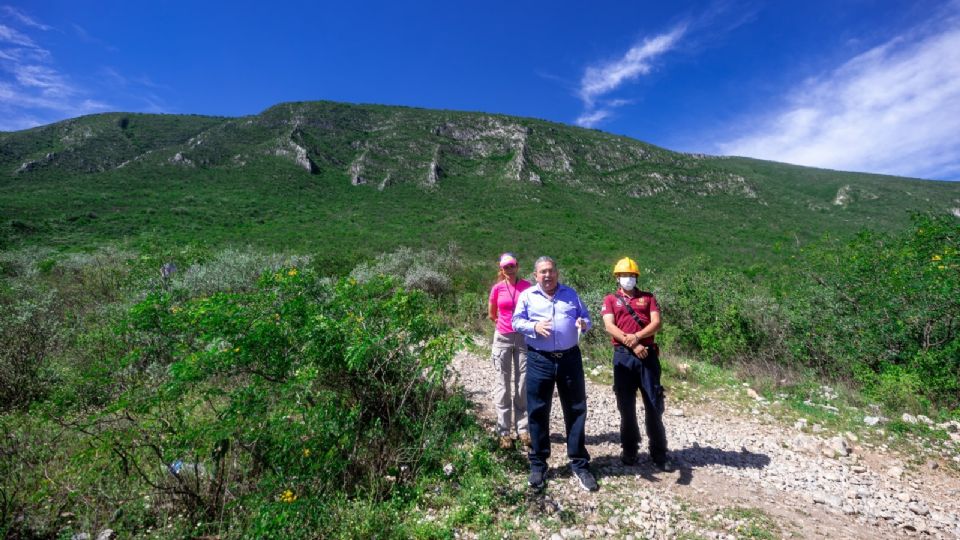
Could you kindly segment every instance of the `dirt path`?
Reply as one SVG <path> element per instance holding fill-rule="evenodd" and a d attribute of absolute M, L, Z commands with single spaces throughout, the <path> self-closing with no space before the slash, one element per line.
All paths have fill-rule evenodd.
<path fill-rule="evenodd" d="M 729 403 L 668 403 L 665 418 L 671 455 L 680 467 L 676 473 L 663 473 L 653 468 L 641 443 L 641 464 L 626 468 L 619 461 L 619 417 L 611 388 L 588 381 L 587 446 L 592 458 L 591 466 L 601 486 L 597 493 L 588 493 L 575 486 L 567 466 L 561 410 L 555 395 L 551 423 L 552 453 L 547 487 L 542 494 L 529 494 L 532 533 L 547 538 L 613 537 L 626 538 L 797 538 L 866 539 L 923 536 L 933 538 L 960 538 L 960 482 L 954 476 L 924 468 L 910 469 L 895 456 L 870 452 L 851 439 L 823 438 L 780 423 L 761 412 L 742 411 Z M 494 421 L 491 400 L 494 379 L 488 359 L 461 351 L 453 361 L 458 380 L 491 428 Z M 512 480 L 525 486 L 526 474 Z"/>

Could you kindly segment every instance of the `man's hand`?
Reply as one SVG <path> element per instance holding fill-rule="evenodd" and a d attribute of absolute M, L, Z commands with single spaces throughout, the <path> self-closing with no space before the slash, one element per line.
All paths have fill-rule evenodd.
<path fill-rule="evenodd" d="M 625 333 L 622 341 L 625 346 L 632 349 L 640 342 L 639 338 L 634 334 L 627 334 Z"/>
<path fill-rule="evenodd" d="M 631 347 L 634 353 L 639 359 L 644 359 L 648 356 L 649 352 L 647 347 L 638 343 L 635 347 Z"/>
<path fill-rule="evenodd" d="M 551 335 L 552 325 L 552 320 L 543 320 L 545 321 L 540 321 L 535 324 L 534 329 L 537 334 L 543 337 L 548 337 Z"/>

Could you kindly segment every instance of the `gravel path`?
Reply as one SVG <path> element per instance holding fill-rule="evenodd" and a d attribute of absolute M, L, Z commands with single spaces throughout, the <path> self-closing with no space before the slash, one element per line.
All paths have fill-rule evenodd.
<path fill-rule="evenodd" d="M 824 438 L 784 424 L 758 409 L 744 411 L 734 404 L 717 401 L 671 403 L 669 391 L 665 421 L 671 453 L 680 470 L 665 474 L 653 468 L 641 443 L 641 464 L 625 468 L 619 461 L 619 416 L 611 387 L 588 382 L 587 445 L 601 490 L 592 494 L 576 488 L 567 467 L 561 409 L 555 395 L 551 421 L 552 453 L 547 487 L 543 493 L 529 493 L 528 502 L 532 533 L 547 538 L 615 537 L 620 538 L 763 538 L 763 530 L 783 538 L 900 538 L 907 536 L 960 539 L 960 481 L 948 472 L 908 467 L 894 455 L 876 453 L 859 445 L 855 436 Z M 488 359 L 462 350 L 453 361 L 458 380 L 492 430 L 493 418 L 491 403 L 494 379 Z M 513 481 L 525 486 L 526 475 L 517 474 Z"/>

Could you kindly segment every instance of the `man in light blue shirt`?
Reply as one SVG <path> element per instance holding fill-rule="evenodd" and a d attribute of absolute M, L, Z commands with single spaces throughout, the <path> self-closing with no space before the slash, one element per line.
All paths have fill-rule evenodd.
<path fill-rule="evenodd" d="M 567 450 L 573 475 L 585 490 L 594 491 L 599 488 L 589 469 L 590 457 L 585 446 L 585 423 L 587 412 L 585 384 L 581 353 L 578 344 L 580 334 L 592 328 L 589 313 L 573 289 L 559 283 L 555 262 L 550 257 L 540 257 L 535 264 L 536 286 L 524 290 L 518 298 L 512 321 L 514 330 L 524 335 L 528 350 L 526 374 L 528 427 L 531 438 L 531 447 L 528 455 L 531 467 L 529 486 L 540 490 L 545 484 L 548 459 L 550 455 L 549 422 L 553 394 L 555 386 L 559 395 L 567 433 Z"/>

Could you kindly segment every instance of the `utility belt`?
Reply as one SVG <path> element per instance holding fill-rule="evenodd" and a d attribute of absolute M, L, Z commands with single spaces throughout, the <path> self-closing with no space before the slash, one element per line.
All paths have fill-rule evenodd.
<path fill-rule="evenodd" d="M 528 351 L 536 352 L 538 354 L 546 358 L 554 360 L 559 360 L 563 359 L 567 355 L 579 351 L 579 346 L 575 344 L 575 346 L 567 349 L 555 351 L 547 351 L 541 350 L 534 348 L 528 346 Z"/>

